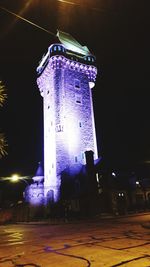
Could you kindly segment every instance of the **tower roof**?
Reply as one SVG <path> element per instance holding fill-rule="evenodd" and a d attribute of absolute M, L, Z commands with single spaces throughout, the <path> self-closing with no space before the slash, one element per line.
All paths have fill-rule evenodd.
<path fill-rule="evenodd" d="M 35 176 L 44 176 L 43 169 L 40 161 L 38 164 L 38 168 L 37 168 Z"/>
<path fill-rule="evenodd" d="M 64 45 L 67 50 L 77 53 L 84 55 L 91 55 L 90 51 L 89 50 L 86 46 L 83 46 L 77 41 L 69 34 L 65 32 L 61 31 L 58 30 L 56 35 L 61 43 Z"/>

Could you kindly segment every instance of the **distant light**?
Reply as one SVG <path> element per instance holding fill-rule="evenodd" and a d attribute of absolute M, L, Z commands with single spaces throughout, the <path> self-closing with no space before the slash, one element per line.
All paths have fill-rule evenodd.
<path fill-rule="evenodd" d="M 116 173 L 112 172 L 112 176 L 116 177 Z"/>
<path fill-rule="evenodd" d="M 99 176 L 97 172 L 96 174 L 96 179 L 98 183 L 99 181 Z"/>
<path fill-rule="evenodd" d="M 118 196 L 124 196 L 124 193 L 118 193 Z"/>
<path fill-rule="evenodd" d="M 23 202 L 24 201 L 20 200 L 16 203 L 18 204 L 22 204 Z"/>
<path fill-rule="evenodd" d="M 139 185 L 139 181 L 136 181 L 136 185 Z"/>

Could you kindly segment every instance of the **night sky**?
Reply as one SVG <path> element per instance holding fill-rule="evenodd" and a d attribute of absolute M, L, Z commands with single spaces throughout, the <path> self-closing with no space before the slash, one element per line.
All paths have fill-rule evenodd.
<path fill-rule="evenodd" d="M 144 176 L 149 176 L 150 164 L 150 120 L 149 87 L 150 81 L 149 52 L 150 48 L 149 37 L 149 14 L 148 1 L 107 0 L 65 0 L 21 0 L 0 0 L 0 78 L 6 86 L 8 98 L 4 106 L 0 111 L 0 129 L 5 133 L 8 144 L 8 156 L 0 160 L 0 176 L 10 175 L 15 172 L 25 175 L 34 174 L 39 161 L 43 161 L 43 113 L 42 100 L 36 82 L 36 69 L 43 55 L 47 52 L 47 49 L 53 42 L 57 29 L 70 33 L 80 44 L 87 46 L 97 59 L 98 75 L 96 85 L 93 91 L 93 97 L 99 156 L 101 156 L 107 168 L 115 170 L 133 170 Z M 9 11 L 15 13 L 49 31 L 49 33 L 12 15 Z"/>

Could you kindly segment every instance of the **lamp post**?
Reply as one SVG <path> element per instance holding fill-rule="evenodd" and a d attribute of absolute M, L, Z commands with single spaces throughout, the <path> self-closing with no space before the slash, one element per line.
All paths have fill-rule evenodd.
<path fill-rule="evenodd" d="M 13 183 L 17 183 L 21 181 L 22 181 L 26 184 L 26 188 L 25 189 L 29 186 L 29 184 L 27 180 L 28 179 L 30 178 L 27 176 L 21 176 L 18 174 L 13 174 L 13 175 L 9 177 L 10 182 Z M 23 197 L 25 200 L 25 192 L 23 192 Z"/>
<path fill-rule="evenodd" d="M 18 183 L 16 182 L 23 181 L 27 186 L 25 187 L 29 186 L 29 184 L 27 180 L 26 179 L 30 178 L 27 176 L 23 176 L 25 177 L 21 176 L 17 175 L 19 174 L 13 174 L 10 178 L 9 180 L 13 183 Z M 30 210 L 29 206 L 28 204 L 24 206 L 25 210 L 24 209 L 24 214 L 26 214 L 26 215 L 24 219 L 26 218 L 26 221 L 29 221 L 30 214 L 29 216 Z M 23 191 L 23 199 L 25 199 L 25 191 Z"/>

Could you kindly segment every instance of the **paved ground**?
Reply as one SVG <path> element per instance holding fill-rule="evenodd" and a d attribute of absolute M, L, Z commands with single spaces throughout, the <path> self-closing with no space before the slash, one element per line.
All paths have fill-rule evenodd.
<path fill-rule="evenodd" d="M 32 267 L 30 266 L 39 267 L 99 267 L 103 266 L 112 267 L 118 266 L 139 267 L 150 267 L 150 214 L 142 214 L 139 216 L 126 216 L 115 218 L 98 218 L 94 220 L 71 223 L 64 223 L 56 225 L 42 223 L 36 224 L 22 224 L 6 225 L 0 226 L 0 267 Z"/>

